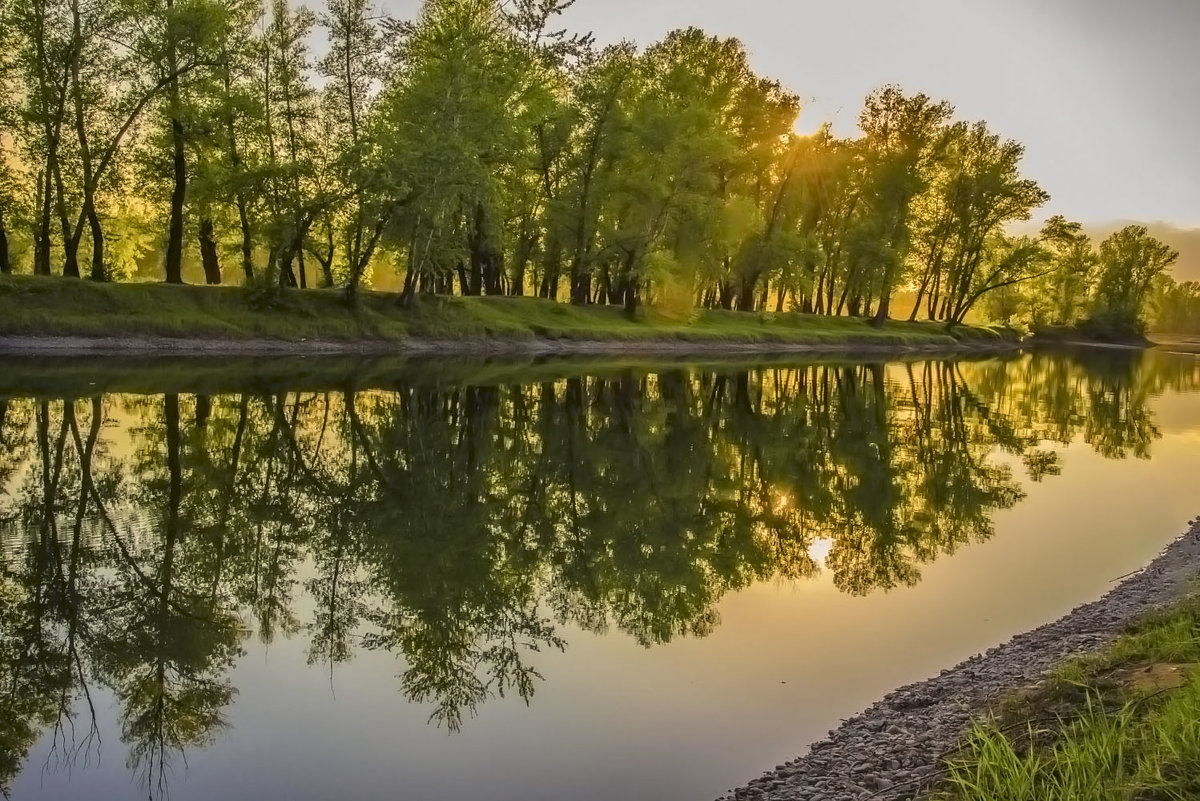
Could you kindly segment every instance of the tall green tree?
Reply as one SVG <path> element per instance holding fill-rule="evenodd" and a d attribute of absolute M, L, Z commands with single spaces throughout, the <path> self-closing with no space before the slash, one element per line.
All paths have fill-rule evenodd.
<path fill-rule="evenodd" d="M 1120 230 L 1102 242 L 1099 249 L 1099 263 L 1092 301 L 1092 316 L 1093 320 L 1108 321 L 1117 326 L 1135 330 L 1144 330 L 1147 307 L 1155 283 L 1179 257 L 1179 253 L 1150 235 L 1145 226 L 1131 225 Z"/>
<path fill-rule="evenodd" d="M 379 22 L 369 0 L 328 0 L 325 13 L 320 19 L 329 37 L 329 50 L 319 63 L 319 71 L 328 81 L 325 88 L 336 131 L 344 140 L 344 148 L 338 160 L 339 177 L 351 202 L 342 230 L 345 258 L 348 267 L 347 298 L 353 301 L 389 218 L 372 191 L 373 183 L 365 165 L 370 149 L 369 118 L 382 70 L 383 43 L 379 29 Z"/>
<path fill-rule="evenodd" d="M 873 239 L 869 247 L 858 249 L 858 257 L 877 278 L 875 291 L 878 301 L 873 321 L 880 325 L 889 318 L 891 296 L 903 276 L 911 242 L 913 202 L 928 184 L 933 169 L 944 155 L 948 142 L 945 124 L 953 113 L 953 107 L 948 102 L 935 102 L 923 94 L 908 96 L 897 86 L 887 86 L 867 96 L 858 124 L 863 133 L 863 161 L 871 182 L 865 197 L 868 214 L 864 216 L 858 242 Z"/>

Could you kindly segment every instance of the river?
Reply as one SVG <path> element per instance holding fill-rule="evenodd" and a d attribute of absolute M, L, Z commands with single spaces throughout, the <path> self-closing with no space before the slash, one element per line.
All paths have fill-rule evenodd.
<path fill-rule="evenodd" d="M 1200 511 L 1200 361 L 1192 355 L 1095 349 L 955 360 L 807 361 L 801 356 L 759 361 L 407 361 L 396 359 L 0 360 L 0 786 L 15 799 L 407 799 L 488 800 L 710 799 L 789 758 L 894 687 L 925 677 L 1101 595 L 1117 578 L 1144 565 Z"/>

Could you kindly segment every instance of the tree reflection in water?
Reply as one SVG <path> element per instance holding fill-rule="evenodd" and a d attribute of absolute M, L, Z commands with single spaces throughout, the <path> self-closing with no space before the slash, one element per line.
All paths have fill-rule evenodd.
<path fill-rule="evenodd" d="M 1055 448 L 1080 438 L 1106 458 L 1146 457 L 1159 433 L 1146 402 L 1163 388 L 1195 389 L 1196 364 L 1103 353 L 1089 358 L 1039 354 L 1010 360 L 609 372 L 528 383 L 434 385 L 409 380 L 367 390 L 350 383 L 337 391 L 103 396 L 61 399 L 13 397 L 0 401 L 0 530 L 4 545 L 0 592 L 0 789 L 20 771 L 31 746 L 49 732 L 55 764 L 86 758 L 95 744 L 94 688 L 101 687 L 116 699 L 128 762 L 153 796 L 164 790 L 173 759 L 216 738 L 236 691 L 228 678 L 245 638 L 303 637 L 309 663 L 333 670 L 361 648 L 395 653 L 403 667 L 398 679 L 407 698 L 432 706 L 432 722 L 455 731 L 488 698 L 512 693 L 528 701 L 540 681 L 531 654 L 565 647 L 563 627 L 623 632 L 646 647 L 713 631 L 724 594 L 771 579 L 803 580 L 827 569 L 842 592 L 864 594 L 919 582 L 921 565 L 992 535 L 992 513 L 1018 503 L 1023 491 L 1009 464 L 1024 464 L 1028 479 L 1039 482 L 1060 472 Z M 817 541 L 829 543 L 823 563 L 812 556 Z"/>

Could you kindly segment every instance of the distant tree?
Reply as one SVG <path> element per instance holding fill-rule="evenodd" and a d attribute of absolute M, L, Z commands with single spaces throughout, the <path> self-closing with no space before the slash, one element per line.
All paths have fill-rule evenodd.
<path fill-rule="evenodd" d="M 1098 272 L 1091 307 L 1091 317 L 1094 322 L 1111 324 L 1125 329 L 1141 331 L 1145 329 L 1147 305 L 1156 282 L 1178 258 L 1178 252 L 1151 236 L 1144 226 L 1130 225 L 1113 234 L 1100 245 Z"/>
<path fill-rule="evenodd" d="M 1151 327 L 1154 331 L 1179 334 L 1200 334 L 1200 282 L 1190 281 L 1177 283 L 1165 275 L 1158 283 L 1152 302 L 1153 316 Z"/>
<path fill-rule="evenodd" d="M 1043 279 L 1031 286 L 1031 321 L 1035 326 L 1046 322 L 1056 325 L 1069 325 L 1077 321 L 1085 311 L 1095 277 L 1097 257 L 1089 237 L 1083 233 L 1081 223 L 1069 222 L 1062 216 L 1053 216 L 1045 223 L 1040 234 L 1040 240 L 1051 253 L 1050 270 Z"/>

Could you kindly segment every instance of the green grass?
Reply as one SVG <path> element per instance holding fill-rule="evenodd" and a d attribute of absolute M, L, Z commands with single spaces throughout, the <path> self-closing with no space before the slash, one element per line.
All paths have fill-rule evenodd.
<path fill-rule="evenodd" d="M 339 291 L 289 290 L 268 296 L 238 287 L 172 286 L 148 283 L 100 284 L 77 280 L 24 276 L 1 276 L 0 281 L 0 335 L 110 337 L 161 337 L 218 340 L 314 340 L 337 342 L 425 340 L 577 340 L 618 342 L 673 341 L 719 343 L 782 343 L 821 346 L 955 346 L 964 341 L 997 342 L 1014 338 L 1007 330 L 962 325 L 951 330 L 940 324 L 895 322 L 876 328 L 859 319 L 810 315 L 711 311 L 695 313 L 693 320 L 682 322 L 659 318 L 652 310 L 644 320 L 632 320 L 615 307 L 581 307 L 530 298 L 423 298 L 405 309 L 394 294 L 364 292 L 356 309 L 348 308 Z"/>
<path fill-rule="evenodd" d="M 940 801 L 1182 801 L 1200 799 L 1200 628 L 1200 598 L 1192 598 L 1140 621 L 1106 650 L 1094 656 L 1065 662 L 1031 695 L 998 708 L 989 719 L 976 723 L 959 756 L 949 759 L 946 785 L 933 797 Z"/>

